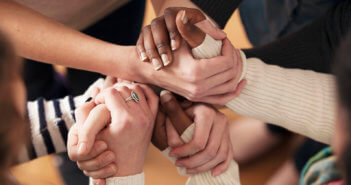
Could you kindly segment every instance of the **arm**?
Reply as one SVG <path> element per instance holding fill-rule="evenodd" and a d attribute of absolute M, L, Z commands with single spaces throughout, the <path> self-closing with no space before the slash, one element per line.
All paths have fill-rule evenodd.
<path fill-rule="evenodd" d="M 247 59 L 244 71 L 246 71 L 245 79 L 247 80 L 247 84 L 238 98 L 234 99 L 227 103 L 228 108 L 241 115 L 257 119 L 284 127 L 292 131 L 306 136 L 321 142 L 329 144 L 333 133 L 333 126 L 335 119 L 336 93 L 334 76 L 305 70 L 295 69 L 287 69 L 272 65 L 268 65 L 256 58 Z"/>
<path fill-rule="evenodd" d="M 28 121 L 30 125 L 31 140 L 26 148 L 20 154 L 19 158 L 21 162 L 25 162 L 36 158 L 55 153 L 65 152 L 67 148 L 66 147 L 68 132 L 72 126 L 75 122 L 75 116 L 74 112 L 76 108 L 83 104 L 91 95 L 92 91 L 94 91 L 94 88 L 101 87 L 103 83 L 103 79 L 99 79 L 93 84 L 89 88 L 83 95 L 75 97 L 70 96 L 60 99 L 56 99 L 47 101 L 42 98 L 37 99 L 36 101 L 28 102 L 27 105 L 27 109 Z"/>
<path fill-rule="evenodd" d="M 149 69 L 151 74 L 152 68 L 144 68 L 143 63 L 138 62 L 137 55 L 135 51 L 135 47 L 129 47 L 116 45 L 99 40 L 77 31 L 48 18 L 26 7 L 20 5 L 12 1 L 4 0 L 0 2 L 0 28 L 6 32 L 13 42 L 20 56 L 43 62 L 54 64 L 102 73 L 108 75 L 122 77 L 125 79 L 131 79 L 143 82 L 146 79 L 142 77 L 141 73 L 145 72 Z"/>

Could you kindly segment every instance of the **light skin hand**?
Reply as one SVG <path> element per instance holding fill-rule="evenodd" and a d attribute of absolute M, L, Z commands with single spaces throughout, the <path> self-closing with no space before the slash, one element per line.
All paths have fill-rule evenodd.
<path fill-rule="evenodd" d="M 187 168 L 188 174 L 193 174 L 205 171 L 212 170 L 212 174 L 215 176 L 220 174 L 226 170 L 233 155 L 229 137 L 228 137 L 226 117 L 222 114 L 218 112 L 211 107 L 201 104 L 196 104 L 187 109 L 187 112 L 183 111 L 182 107 L 171 93 L 163 91 L 161 94 L 161 102 L 163 110 L 168 117 L 160 113 L 157 119 L 152 140 L 154 145 L 161 150 L 163 150 L 170 145 L 173 149 L 170 154 L 174 154 L 174 157 L 182 158 L 177 161 L 175 165 Z M 180 139 L 180 135 L 195 121 L 195 132 L 193 140 L 186 144 Z"/>
<path fill-rule="evenodd" d="M 105 141 L 110 149 L 116 156 L 115 164 L 118 164 L 117 173 L 112 176 L 124 176 L 133 175 L 141 172 L 147 147 L 150 141 L 153 124 L 156 114 L 158 103 L 158 98 L 149 87 L 142 85 L 126 84 L 122 86 L 116 86 L 105 90 L 96 97 L 95 102 L 99 104 L 91 111 L 85 123 L 91 130 L 83 132 L 91 137 L 95 130 L 103 130 L 97 134 L 96 139 Z M 124 99 L 130 96 L 131 91 L 137 92 L 141 102 L 137 103 L 131 101 L 125 102 Z M 90 171 L 85 170 L 84 172 L 88 175 L 94 178 L 102 178 L 102 174 L 95 171 Z M 95 122 L 95 126 L 93 127 L 89 125 L 89 121 Z M 86 143 L 95 142 L 94 141 L 85 141 Z M 132 161 L 130 158 L 136 159 Z M 87 169 L 87 165 L 83 168 Z M 95 119 L 97 117 L 100 119 Z"/>

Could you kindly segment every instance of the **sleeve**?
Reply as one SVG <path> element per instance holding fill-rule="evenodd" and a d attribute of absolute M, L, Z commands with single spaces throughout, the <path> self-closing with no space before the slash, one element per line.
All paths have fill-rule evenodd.
<path fill-rule="evenodd" d="M 238 9 L 239 4 L 243 1 L 241 0 L 190 0 L 196 5 L 210 17 L 223 29 L 225 26 L 227 22 L 234 12 L 237 7 Z"/>
<path fill-rule="evenodd" d="M 32 102 L 27 102 L 27 112 L 28 122 L 30 125 L 31 139 L 28 143 L 27 146 L 23 146 L 22 150 L 19 157 L 19 162 L 25 162 L 36 158 L 54 153 L 66 152 L 66 146 L 67 142 L 68 132 L 71 127 L 75 122 L 75 116 L 74 112 L 76 108 L 83 104 L 86 99 L 90 97 L 90 93 L 93 87 L 100 87 L 103 83 L 103 79 L 99 79 L 92 85 L 88 89 L 83 95 L 75 97 L 70 96 L 60 99 L 55 99 L 47 101 L 42 98 L 40 98 Z"/>
<path fill-rule="evenodd" d="M 138 174 L 124 177 L 115 177 L 107 178 L 106 181 L 106 185 L 144 185 L 145 183 L 145 177 L 144 173 L 142 173 Z M 90 177 L 90 185 L 93 185 L 92 180 Z"/>
<path fill-rule="evenodd" d="M 186 183 L 186 185 L 240 185 L 239 168 L 238 164 L 233 160 L 232 160 L 228 168 L 225 172 L 218 176 L 214 177 L 211 174 L 211 170 L 192 175 L 190 175 Z M 195 125 L 194 123 L 188 127 L 183 133 L 181 136 L 182 140 L 187 143 L 190 142 L 193 137 L 195 129 Z M 169 146 L 168 148 L 161 152 L 167 158 L 174 163 L 176 159 L 168 156 L 168 154 L 171 149 Z M 186 176 L 186 170 L 183 168 L 178 168 L 178 171 L 180 175 Z"/>
<path fill-rule="evenodd" d="M 273 65 L 269 65 L 256 58 L 251 58 L 246 61 L 245 69 L 246 73 L 244 78 L 248 81 L 240 96 L 228 102 L 226 106 L 235 112 L 241 115 L 257 119 L 280 126 L 313 139 L 327 144 L 331 144 L 331 138 L 333 134 L 333 127 L 335 120 L 336 94 L 335 79 L 333 75 L 324 74 L 308 70 L 294 69 L 287 69 Z"/>
<path fill-rule="evenodd" d="M 323 16 L 321 18 L 297 31 L 280 39 L 263 46 L 250 49 L 244 51 L 248 58 L 259 58 L 266 63 L 288 68 L 296 68 L 313 70 L 319 72 L 331 73 L 332 60 L 336 50 L 340 42 L 350 28 L 351 16 L 351 1 L 344 0 L 330 10 Z"/>

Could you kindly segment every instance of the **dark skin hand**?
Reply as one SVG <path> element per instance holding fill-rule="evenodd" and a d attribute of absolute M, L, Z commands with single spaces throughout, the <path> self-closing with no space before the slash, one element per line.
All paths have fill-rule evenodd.
<path fill-rule="evenodd" d="M 151 25 L 144 27 L 137 43 L 137 52 L 140 56 L 140 60 L 145 62 L 149 61 L 153 63 L 154 67 L 158 70 L 163 67 L 168 66 L 172 61 L 173 57 L 171 52 L 178 49 L 183 38 L 188 44 L 192 49 L 200 45 L 203 41 L 205 37 L 206 33 L 199 28 L 194 24 L 201 22 L 207 19 L 202 12 L 197 9 L 185 8 L 174 7 L 166 9 L 163 16 L 156 18 L 152 21 Z M 156 68 L 158 65 L 160 68 Z"/>
<path fill-rule="evenodd" d="M 159 110 L 156 120 L 151 141 L 160 151 L 164 150 L 169 146 L 167 138 L 166 123 L 166 119 L 168 117 L 179 135 L 183 135 L 182 134 L 193 122 L 190 117 L 186 114 L 183 108 L 187 108 L 190 104 L 187 102 L 182 103 L 182 105 L 180 104 L 174 95 L 168 93 L 166 98 L 162 98 L 161 101 L 161 107 Z M 166 116 L 167 113 L 167 117 Z"/>

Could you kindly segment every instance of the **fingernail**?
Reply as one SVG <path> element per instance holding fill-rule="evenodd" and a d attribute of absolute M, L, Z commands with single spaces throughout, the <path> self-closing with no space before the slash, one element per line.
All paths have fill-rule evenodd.
<path fill-rule="evenodd" d="M 80 154 L 84 154 L 86 152 L 87 148 L 86 144 L 85 143 L 81 143 L 79 144 L 78 153 Z"/>
<path fill-rule="evenodd" d="M 211 175 L 214 177 L 218 176 L 219 174 L 220 176 L 219 171 L 214 171 L 216 172 L 212 172 Z"/>
<path fill-rule="evenodd" d="M 186 15 L 186 12 L 187 11 L 183 10 L 183 15 L 182 13 L 181 19 L 183 24 L 187 24 L 188 23 L 188 19 Z"/>
<path fill-rule="evenodd" d="M 187 169 L 187 173 L 189 174 L 193 174 L 197 172 L 196 171 L 192 169 Z"/>
<path fill-rule="evenodd" d="M 161 69 L 162 66 L 159 60 L 155 58 L 152 59 L 152 63 L 153 65 L 155 70 L 158 71 L 160 69 Z"/>
<path fill-rule="evenodd" d="M 162 90 L 160 94 L 161 101 L 165 103 L 170 101 L 172 97 L 171 92 L 167 90 Z M 173 157 L 172 155 L 171 157 Z"/>
<path fill-rule="evenodd" d="M 163 64 L 165 65 L 163 66 L 166 66 L 170 64 L 170 62 L 168 58 L 168 55 L 166 54 L 162 54 L 161 56 Z"/>
<path fill-rule="evenodd" d="M 172 51 L 176 50 L 177 49 L 176 46 L 176 42 L 173 38 L 171 41 L 171 47 Z"/>
<path fill-rule="evenodd" d="M 92 97 L 90 97 L 85 101 L 86 103 L 91 101 L 92 99 Z"/>
<path fill-rule="evenodd" d="M 146 53 L 145 52 L 141 52 L 140 55 L 140 60 L 142 61 L 146 61 L 147 59 Z"/>

